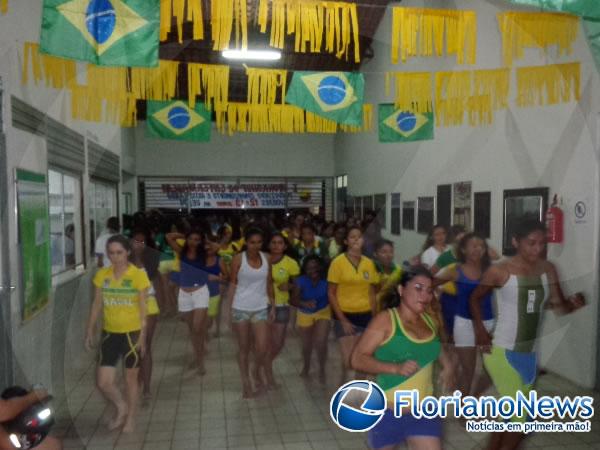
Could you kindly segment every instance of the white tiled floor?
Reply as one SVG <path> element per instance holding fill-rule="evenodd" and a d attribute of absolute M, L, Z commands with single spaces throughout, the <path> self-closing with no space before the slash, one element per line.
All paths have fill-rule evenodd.
<path fill-rule="evenodd" d="M 330 420 L 328 410 L 331 395 L 336 389 L 339 360 L 335 341 L 330 340 L 329 383 L 323 388 L 315 381 L 306 382 L 298 376 L 301 362 L 298 339 L 293 332 L 289 333 L 286 347 L 276 363 L 276 377 L 282 388 L 256 399 L 242 401 L 239 374 L 235 357 L 235 346 L 231 333 L 226 329 L 221 338 L 212 340 L 206 366 L 207 374 L 202 378 L 188 374 L 186 369 L 191 353 L 185 324 L 175 319 L 160 321 L 154 341 L 154 356 L 153 397 L 150 404 L 140 409 L 137 431 L 130 435 L 106 431 L 105 420 L 111 414 L 94 385 L 94 364 L 91 356 L 84 361 L 75 361 L 70 365 L 67 389 L 69 396 L 66 402 L 58 407 L 58 422 L 54 430 L 56 435 L 63 437 L 65 449 L 122 450 L 250 449 L 276 450 L 366 449 L 366 435 L 348 433 L 337 428 Z M 593 424 L 591 434 L 537 434 L 526 441 L 524 448 L 564 449 L 600 449 L 600 417 Z M 487 435 L 467 433 L 456 420 L 445 420 L 444 449 L 466 450 L 484 447 Z M 537 389 L 545 393 L 584 393 L 581 389 L 553 375 L 544 375 L 538 380 Z M 587 392 L 595 396 L 597 403 L 600 394 Z"/>

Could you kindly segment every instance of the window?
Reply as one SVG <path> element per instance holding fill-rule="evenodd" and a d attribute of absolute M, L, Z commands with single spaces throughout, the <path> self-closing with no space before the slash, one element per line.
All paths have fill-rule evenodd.
<path fill-rule="evenodd" d="M 415 201 L 409 202 L 403 202 L 402 215 L 402 228 L 409 230 L 415 230 Z"/>
<path fill-rule="evenodd" d="M 437 224 L 443 225 L 448 229 L 451 224 L 451 213 L 452 191 L 452 185 L 448 184 L 449 185 L 437 185 L 437 202 L 436 206 L 437 214 Z"/>
<path fill-rule="evenodd" d="M 364 219 L 367 213 L 372 212 L 373 212 L 373 196 L 365 196 L 363 197 L 362 210 L 362 214 L 361 219 Z"/>
<path fill-rule="evenodd" d="M 336 184 L 337 220 L 340 221 L 346 219 L 347 209 L 349 205 L 347 190 L 347 175 L 336 176 Z"/>
<path fill-rule="evenodd" d="M 387 198 L 387 194 L 374 194 L 374 204 L 375 212 L 378 222 L 384 230 L 387 228 L 387 218 L 386 214 L 387 204 L 386 205 Z"/>
<path fill-rule="evenodd" d="M 93 254 L 96 240 L 105 228 L 108 217 L 117 216 L 117 190 L 116 185 L 97 181 L 91 181 L 88 192 L 88 202 L 90 206 L 90 222 L 91 227 L 90 246 L 90 253 Z"/>
<path fill-rule="evenodd" d="M 434 226 L 434 197 L 418 197 L 418 207 L 417 224 L 418 232 L 424 234 L 428 234 Z"/>
<path fill-rule="evenodd" d="M 400 223 L 401 217 L 401 193 L 391 193 L 391 233 L 394 235 L 401 235 L 401 221 Z"/>
<path fill-rule="evenodd" d="M 486 238 L 490 238 L 491 209 L 491 192 L 476 192 L 474 195 L 474 231 Z"/>
<path fill-rule="evenodd" d="M 50 211 L 51 256 L 52 275 L 74 268 L 83 263 L 83 247 L 81 213 L 81 184 L 78 176 L 56 169 L 50 169 L 48 173 L 49 205 Z"/>

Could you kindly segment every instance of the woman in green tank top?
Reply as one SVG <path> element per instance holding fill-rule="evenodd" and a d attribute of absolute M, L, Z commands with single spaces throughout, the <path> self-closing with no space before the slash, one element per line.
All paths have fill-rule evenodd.
<path fill-rule="evenodd" d="M 393 448 L 406 440 L 410 448 L 423 449 L 441 449 L 442 419 L 415 419 L 406 409 L 400 418 L 393 417 L 394 393 L 397 389 L 406 390 L 418 389 L 421 398 L 433 394 L 433 365 L 438 359 L 442 363 L 441 382 L 447 386 L 453 385 L 453 371 L 450 359 L 442 349 L 443 329 L 439 308 L 433 294 L 432 275 L 425 267 L 417 266 L 404 271 L 400 280 L 395 289 L 384 299 L 387 309 L 377 315 L 371 322 L 355 348 L 351 360 L 353 368 L 358 371 L 375 374 L 377 383 L 386 393 L 388 409 L 381 421 L 369 432 L 369 446 L 374 449 Z"/>

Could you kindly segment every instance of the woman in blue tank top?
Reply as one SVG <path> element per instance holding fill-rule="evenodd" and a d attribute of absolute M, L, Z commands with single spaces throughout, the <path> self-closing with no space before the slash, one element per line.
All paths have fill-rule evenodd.
<path fill-rule="evenodd" d="M 458 263 L 448 267 L 437 273 L 435 285 L 439 285 L 451 281 L 456 283 L 457 291 L 456 315 L 454 321 L 454 329 L 450 331 L 453 336 L 459 363 L 460 372 L 458 389 L 465 395 L 479 395 L 491 384 L 486 372 L 482 372 L 476 383 L 473 382 L 477 359 L 477 354 L 474 329 L 469 303 L 469 299 L 472 293 L 479 284 L 483 274 L 491 264 L 486 240 L 475 233 L 467 233 L 459 242 L 457 248 L 457 257 Z M 490 333 L 494 325 L 494 315 L 492 305 L 492 294 L 488 293 L 482 303 L 482 317 L 486 328 Z"/>
<path fill-rule="evenodd" d="M 185 237 L 185 243 L 180 246 L 182 235 L 178 233 L 169 233 L 166 237 L 168 243 L 180 258 L 180 270 L 177 277 L 179 287 L 178 302 L 178 309 L 182 313 L 188 325 L 196 359 L 191 368 L 195 368 L 200 376 L 205 374 L 204 361 L 204 340 L 207 321 L 207 311 L 209 302 L 208 275 L 205 269 L 206 259 L 203 243 L 204 235 L 200 230 L 192 230 Z"/>

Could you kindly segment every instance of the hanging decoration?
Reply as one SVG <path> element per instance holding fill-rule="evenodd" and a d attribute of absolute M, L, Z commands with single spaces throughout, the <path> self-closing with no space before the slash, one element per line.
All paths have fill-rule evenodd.
<path fill-rule="evenodd" d="M 44 0 L 41 35 L 40 40 L 42 52 L 61 57 L 85 61 L 104 66 L 153 67 L 158 66 L 158 53 L 160 18 L 160 7 L 159 0 Z"/>
<path fill-rule="evenodd" d="M 362 108 L 364 96 L 364 77 L 362 73 L 352 72 L 299 72 L 294 72 L 286 98 L 286 102 L 339 123 L 347 125 L 362 126 Z"/>
<path fill-rule="evenodd" d="M 547 51 L 549 47 L 556 46 L 558 50 L 558 56 L 571 54 L 573 45 L 577 38 L 579 23 L 579 18 L 570 14 L 546 12 L 521 12 L 509 11 L 498 14 L 499 29 L 502 35 L 503 61 L 506 66 L 512 66 L 513 60 L 523 58 L 525 48 L 537 48 Z"/>
<path fill-rule="evenodd" d="M 6 14 L 8 11 L 8 0 L 0 0 L 0 14 Z"/>
<path fill-rule="evenodd" d="M 252 68 L 246 67 L 246 72 L 248 79 L 248 89 L 247 98 L 248 103 L 272 104 L 276 103 L 278 92 L 279 92 L 280 101 L 283 105 L 285 99 L 287 76 L 287 70 L 274 69 Z"/>
<path fill-rule="evenodd" d="M 511 3 L 521 5 L 529 6 L 541 9 L 567 13 L 576 15 L 582 18 L 584 31 L 587 37 L 590 49 L 595 59 L 597 67 L 600 71 L 600 2 L 587 0 L 554 1 L 544 0 L 506 0 Z"/>
<path fill-rule="evenodd" d="M 208 109 L 214 108 L 222 110 L 228 101 L 229 78 L 230 68 L 226 65 L 218 65 L 191 63 L 187 63 L 188 77 L 188 101 L 191 108 L 195 107 L 197 96 L 204 93 L 205 104 Z"/>
<path fill-rule="evenodd" d="M 170 60 L 160 60 L 158 68 L 131 68 L 129 72 L 129 85 L 131 94 L 136 98 L 140 99 L 157 100 L 163 101 L 175 98 L 178 90 L 178 82 L 179 62 Z"/>
<path fill-rule="evenodd" d="M 270 46 L 283 49 L 285 44 L 285 36 L 295 34 L 295 52 L 303 52 L 320 53 L 325 40 L 325 52 L 335 54 L 336 58 L 348 60 L 351 42 L 354 50 L 354 63 L 360 63 L 360 51 L 358 17 L 356 4 L 348 2 L 309 0 L 260 0 L 258 12 L 258 22 L 261 33 L 266 33 L 268 24 L 271 24 Z M 271 6 L 271 14 L 269 18 L 269 2 Z"/>
<path fill-rule="evenodd" d="M 213 50 L 220 51 L 228 49 L 230 45 L 231 36 L 235 27 L 235 47 L 245 50 L 248 48 L 247 4 L 245 0 L 211 0 L 211 28 L 213 44 Z"/>
<path fill-rule="evenodd" d="M 563 64 L 543 66 L 518 68 L 516 72 L 517 82 L 517 106 L 524 107 L 551 105 L 570 102 L 574 99 L 579 101 L 580 97 L 581 81 L 581 67 L 580 63 L 571 63 L 567 64 Z"/>
<path fill-rule="evenodd" d="M 182 140 L 200 142 L 209 142 L 211 134 L 211 112 L 205 108 L 203 104 L 197 104 L 194 108 L 190 108 L 184 101 L 161 102 L 149 101 L 147 104 L 146 127 L 148 135 L 161 139 Z"/>
<path fill-rule="evenodd" d="M 62 59 L 39 53 L 39 47 L 37 43 L 25 42 L 24 46 L 22 76 L 22 83 L 25 84 L 29 81 L 30 71 L 33 76 L 33 82 L 37 85 L 40 81 L 44 80 L 47 87 L 51 87 L 57 89 L 64 89 L 68 87 L 72 87 L 76 83 L 77 69 L 75 61 Z"/>
<path fill-rule="evenodd" d="M 461 72 L 440 72 L 436 73 L 435 84 L 435 116 L 437 125 L 449 126 L 462 125 L 464 118 L 464 114 L 467 108 L 467 102 L 471 94 L 472 84 L 472 71 L 463 71 Z"/>
<path fill-rule="evenodd" d="M 445 43 L 445 55 L 455 55 L 458 64 L 475 64 L 476 60 L 477 19 L 475 11 L 417 8 L 393 7 L 391 49 L 391 60 L 393 64 L 397 64 L 399 60 L 406 62 L 408 58 L 418 56 L 443 56 Z"/>
<path fill-rule="evenodd" d="M 506 109 L 508 106 L 508 101 L 510 85 L 510 69 L 493 69 L 491 70 L 479 70 L 473 71 L 473 90 L 467 105 L 469 116 L 469 123 L 472 126 L 485 125 L 492 125 L 495 111 Z"/>
<path fill-rule="evenodd" d="M 101 96 L 96 95 L 97 91 L 86 86 L 76 86 L 71 91 L 71 112 L 73 119 L 97 122 L 105 122 L 110 123 L 124 127 L 134 127 L 137 123 L 137 101 L 135 97 L 131 95 L 116 95 L 112 96 L 105 93 Z"/>
<path fill-rule="evenodd" d="M 333 134 L 338 131 L 349 132 L 359 132 L 372 131 L 372 104 L 365 105 L 363 110 L 364 118 L 364 125 L 357 127 L 340 125 L 334 121 L 325 118 L 292 105 L 282 104 L 255 104 L 230 102 L 225 109 L 217 109 L 217 127 L 221 133 L 227 132 L 230 136 L 236 132 L 269 133 L 328 133 Z"/>
<path fill-rule="evenodd" d="M 386 95 L 390 95 L 390 85 L 393 78 L 395 96 L 394 101 L 395 108 L 404 111 L 419 113 L 423 113 L 432 112 L 433 104 L 432 77 L 430 72 L 386 72 L 385 85 Z"/>
<path fill-rule="evenodd" d="M 379 142 L 410 142 L 426 140 L 432 140 L 434 137 L 434 121 L 432 112 L 418 113 L 403 110 L 395 107 L 394 104 L 379 104 L 378 113 L 378 120 Z"/>
<path fill-rule="evenodd" d="M 172 29 L 172 23 L 174 18 L 176 22 L 178 42 L 183 43 L 183 22 L 191 22 L 193 29 L 192 40 L 200 40 L 204 39 L 204 28 L 202 6 L 202 0 L 160 0 L 160 41 L 166 41 L 169 33 Z"/>

